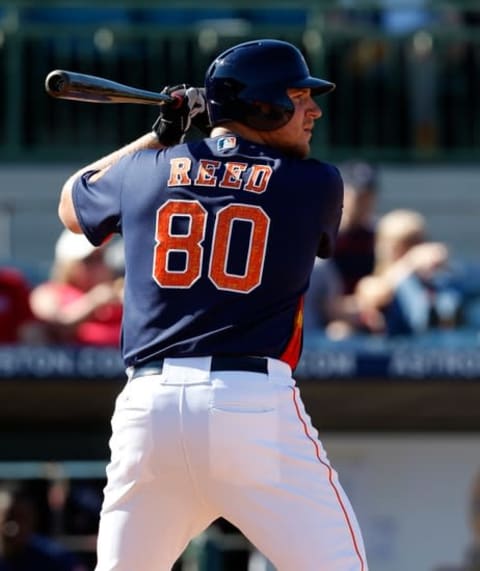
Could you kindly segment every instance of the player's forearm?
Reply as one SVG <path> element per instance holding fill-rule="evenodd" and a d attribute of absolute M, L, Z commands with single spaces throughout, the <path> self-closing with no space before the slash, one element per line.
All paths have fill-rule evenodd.
<path fill-rule="evenodd" d="M 119 161 L 123 157 L 141 150 L 149 149 L 158 150 L 165 148 L 158 140 L 157 136 L 153 132 L 149 132 L 141 137 L 109 154 L 81 168 L 68 178 L 62 189 L 58 209 L 58 215 L 63 224 L 72 231 L 78 233 L 82 232 L 76 216 L 72 198 L 72 190 L 74 181 L 88 171 L 95 171 L 95 175 L 91 176 L 101 177 L 103 172 Z"/>
<path fill-rule="evenodd" d="M 97 160 L 82 168 L 71 176 L 68 180 L 74 180 L 80 176 L 85 172 L 90 171 L 100 171 L 108 168 L 119 161 L 123 157 L 141 150 L 150 149 L 158 150 L 166 147 L 161 144 L 156 136 L 153 132 L 149 132 L 128 144 Z"/>

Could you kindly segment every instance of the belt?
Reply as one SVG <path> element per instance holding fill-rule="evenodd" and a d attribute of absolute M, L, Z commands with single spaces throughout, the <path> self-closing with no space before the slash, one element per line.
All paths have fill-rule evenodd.
<path fill-rule="evenodd" d="M 213 356 L 211 360 L 210 371 L 244 371 L 264 374 L 268 374 L 268 359 L 264 357 L 244 356 L 233 357 L 229 356 Z M 164 361 L 163 359 L 159 359 L 150 361 L 142 365 L 134 366 L 131 379 L 143 376 L 156 375 L 162 374 Z"/>

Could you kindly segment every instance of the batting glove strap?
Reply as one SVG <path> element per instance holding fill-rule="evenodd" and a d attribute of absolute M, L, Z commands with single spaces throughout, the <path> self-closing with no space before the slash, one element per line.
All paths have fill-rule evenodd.
<path fill-rule="evenodd" d="M 185 135 L 192 125 L 192 119 L 206 113 L 206 103 L 204 90 L 200 88 L 191 87 L 184 84 L 171 87 L 167 87 L 161 92 L 176 97 L 175 101 L 171 103 L 166 103 L 161 106 L 160 113 L 152 128 L 158 139 L 161 144 L 167 146 L 171 146 L 183 141 Z"/>

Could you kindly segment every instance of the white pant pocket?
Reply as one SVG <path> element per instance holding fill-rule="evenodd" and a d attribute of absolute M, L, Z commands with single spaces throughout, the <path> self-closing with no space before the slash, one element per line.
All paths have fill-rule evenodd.
<path fill-rule="evenodd" d="M 278 419 L 277 410 L 273 408 L 263 407 L 252 410 L 231 405 L 227 408 L 219 408 L 212 406 L 209 412 L 209 460 L 211 473 L 214 478 L 235 485 L 265 485 L 269 483 L 278 481 L 280 476 L 279 465 Z"/>

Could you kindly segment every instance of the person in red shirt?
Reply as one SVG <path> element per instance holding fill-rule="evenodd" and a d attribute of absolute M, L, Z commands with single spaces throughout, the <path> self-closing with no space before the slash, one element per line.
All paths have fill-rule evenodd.
<path fill-rule="evenodd" d="M 85 237 L 65 230 L 58 239 L 55 250 L 55 256 L 50 279 L 34 288 L 29 299 L 33 313 L 46 326 L 48 342 L 100 346 L 119 346 L 123 306 L 122 299 L 122 279 L 116 276 L 105 260 L 105 247 L 97 248 L 91 245 Z"/>
<path fill-rule="evenodd" d="M 30 285 L 24 276 L 18 269 L 11 267 L 0 267 L 0 343 L 5 344 L 9 344 L 27 340 L 29 327 L 33 321 L 33 315 L 29 306 Z"/>

